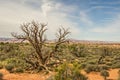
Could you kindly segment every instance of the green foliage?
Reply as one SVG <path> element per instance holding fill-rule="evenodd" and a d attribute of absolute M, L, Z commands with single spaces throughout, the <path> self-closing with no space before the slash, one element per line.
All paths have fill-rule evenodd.
<path fill-rule="evenodd" d="M 23 73 L 25 71 L 21 68 L 16 68 L 15 71 L 17 73 Z"/>
<path fill-rule="evenodd" d="M 62 64 L 62 65 L 58 67 L 58 72 L 55 76 L 54 79 L 51 80 L 87 80 L 87 77 L 80 73 L 80 68 L 79 64 L 75 63 L 76 64 L 67 63 L 66 63 Z M 53 77 L 52 76 L 52 78 L 53 78 Z M 50 79 L 49 78 L 49 80 L 50 80 Z"/>
<path fill-rule="evenodd" d="M 89 63 L 87 64 L 94 64 L 92 65 L 96 64 L 96 60 L 91 60 L 87 62 Z"/>
<path fill-rule="evenodd" d="M 116 80 L 120 80 L 120 70 L 118 70 L 118 79 Z"/>
<path fill-rule="evenodd" d="M 0 80 L 3 80 L 3 75 L 4 74 L 0 73 Z"/>
<path fill-rule="evenodd" d="M 109 72 L 105 70 L 101 71 L 100 75 L 104 77 L 104 80 L 107 80 L 107 77 L 109 77 Z"/>
<path fill-rule="evenodd" d="M 110 67 L 106 65 L 101 65 L 103 66 L 99 66 L 101 72 L 101 70 L 109 70 L 110 68 Z"/>
<path fill-rule="evenodd" d="M 101 48 L 102 52 L 101 56 L 110 56 L 112 51 L 112 49 L 108 47 L 103 47 Z"/>
<path fill-rule="evenodd" d="M 4 68 L 3 67 L 2 63 L 1 65 L 0 63 L 0 69 Z"/>
<path fill-rule="evenodd" d="M 7 64 L 5 67 L 5 69 L 9 71 L 9 72 L 13 72 L 14 66 L 13 64 Z"/>
<path fill-rule="evenodd" d="M 107 62 L 106 65 L 111 66 L 112 66 L 112 62 Z"/>
<path fill-rule="evenodd" d="M 15 49 L 18 50 L 19 49 L 17 44 L 11 43 L 6 43 L 2 44 L 2 46 L 0 47 L 1 51 L 2 51 L 6 53 L 10 52 Z"/>
<path fill-rule="evenodd" d="M 86 63 L 82 63 L 81 66 L 82 70 L 83 69 L 88 65 Z"/>
<path fill-rule="evenodd" d="M 85 53 L 86 49 L 85 51 L 85 46 L 84 45 L 80 45 L 74 44 L 70 46 L 69 45 L 69 49 L 74 56 L 79 57 L 85 57 L 86 55 Z"/>
<path fill-rule="evenodd" d="M 55 71 L 55 68 L 66 61 L 68 61 L 72 64 L 73 64 L 78 61 L 80 68 L 85 69 L 86 72 L 88 73 L 92 71 L 99 72 L 102 70 L 107 70 L 111 68 L 120 68 L 120 48 L 113 47 L 112 45 L 101 45 L 94 44 L 90 45 L 84 44 L 64 44 L 59 46 L 57 54 L 53 55 L 55 57 L 51 58 L 50 59 L 49 64 L 47 64 L 47 68 L 48 66 L 50 71 L 51 70 Z M 36 68 L 37 64 L 36 58 L 33 57 L 37 57 L 33 54 L 35 54 L 35 50 L 31 47 L 31 44 L 25 43 L 0 43 L 0 68 L 4 67 L 9 64 L 14 64 L 14 70 L 19 67 L 25 71 L 31 70 L 35 70 L 36 71 L 41 68 Z M 44 55 L 43 55 L 44 57 L 46 52 L 47 53 L 51 52 L 54 47 L 55 44 L 53 43 L 49 44 L 45 44 L 50 47 L 47 48 L 45 47 L 44 46 L 42 50 Z M 98 60 L 101 56 L 105 56 L 104 57 L 101 62 L 101 64 L 97 64 Z M 57 71 L 59 71 L 58 69 Z M 112 46 L 112 49 L 111 47 Z M 52 65 L 53 64 L 55 65 Z M 19 70 L 18 71 L 19 73 Z"/>
<path fill-rule="evenodd" d="M 120 63 L 118 62 L 117 62 L 113 64 L 112 66 L 113 70 L 115 68 L 120 68 Z"/>
<path fill-rule="evenodd" d="M 91 73 L 90 72 L 94 71 L 95 67 L 94 69 L 94 65 L 87 65 L 85 69 L 86 74 L 87 73 Z"/>
<path fill-rule="evenodd" d="M 102 70 L 108 70 L 110 68 L 108 66 L 104 65 L 94 65 L 88 64 L 85 69 L 85 72 L 88 73 L 92 72 L 92 71 L 96 72 L 100 72 Z"/>

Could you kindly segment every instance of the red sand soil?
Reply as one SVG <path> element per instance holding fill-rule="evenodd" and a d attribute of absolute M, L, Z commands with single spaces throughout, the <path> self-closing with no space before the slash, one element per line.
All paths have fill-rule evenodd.
<path fill-rule="evenodd" d="M 10 73 L 4 69 L 1 69 L 0 72 L 4 74 L 4 75 L 3 79 L 6 80 L 44 80 L 49 77 L 49 76 L 53 74 L 53 73 L 47 75 L 40 73 L 41 74 L 36 74 L 22 73 L 20 74 Z M 89 80 L 104 80 L 102 76 L 100 76 L 100 73 L 96 72 L 91 72 L 90 74 L 86 74 L 83 70 L 82 73 L 86 75 L 87 77 L 88 75 Z M 118 69 L 111 69 L 110 71 L 109 69 L 110 77 L 107 78 L 110 80 L 117 80 L 118 74 Z"/>
<path fill-rule="evenodd" d="M 51 74 L 46 75 L 41 73 L 37 74 L 23 73 L 15 73 L 17 74 L 13 73 L 10 73 L 4 69 L 1 69 L 0 72 L 3 73 L 4 77 L 3 76 L 3 80 L 44 80 L 50 76 Z"/>
<path fill-rule="evenodd" d="M 89 79 L 90 80 L 104 80 L 104 79 L 100 74 L 99 72 L 91 72 L 90 74 L 86 74 L 84 71 L 83 74 L 85 74 Z M 120 69 L 113 69 L 109 70 L 109 72 L 110 76 L 106 79 L 111 80 L 117 80 L 118 76 L 118 70 Z"/>

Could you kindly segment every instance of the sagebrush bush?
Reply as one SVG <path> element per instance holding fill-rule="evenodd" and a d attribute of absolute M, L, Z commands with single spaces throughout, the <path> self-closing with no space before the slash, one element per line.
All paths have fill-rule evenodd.
<path fill-rule="evenodd" d="M 0 80 L 3 80 L 3 75 L 4 74 L 0 73 Z"/>
<path fill-rule="evenodd" d="M 5 66 L 5 69 L 9 71 L 9 72 L 13 72 L 12 71 L 14 68 L 13 64 L 9 64 Z"/>
<path fill-rule="evenodd" d="M 112 62 L 107 62 L 106 65 L 111 66 L 112 66 Z"/>
<path fill-rule="evenodd" d="M 118 62 L 112 65 L 112 67 L 113 69 L 118 68 L 120 68 L 120 63 Z"/>
<path fill-rule="evenodd" d="M 117 80 L 120 80 L 120 70 L 118 70 L 118 76 Z"/>
<path fill-rule="evenodd" d="M 87 63 L 91 64 L 96 64 L 96 61 L 94 60 L 92 60 Z"/>
<path fill-rule="evenodd" d="M 4 68 L 3 67 L 2 63 L 1 65 L 0 63 L 0 69 Z"/>
<path fill-rule="evenodd" d="M 86 63 L 82 63 L 81 66 L 82 70 L 83 69 L 88 65 Z"/>
<path fill-rule="evenodd" d="M 89 73 L 93 71 L 96 71 L 97 66 L 95 65 L 90 65 L 90 64 L 86 66 L 85 71 L 87 73 Z"/>
<path fill-rule="evenodd" d="M 15 71 L 17 73 L 23 73 L 25 71 L 21 68 L 16 68 Z"/>
<path fill-rule="evenodd" d="M 100 70 L 110 70 L 108 69 L 111 68 L 106 65 L 102 65 L 104 66 L 100 66 Z"/>
<path fill-rule="evenodd" d="M 96 72 L 100 72 L 102 70 L 109 70 L 109 68 L 111 68 L 106 65 L 101 65 L 103 66 L 99 65 L 94 65 L 88 64 L 85 69 L 85 72 L 88 73 L 92 72 L 92 71 Z"/>
<path fill-rule="evenodd" d="M 105 70 L 102 70 L 100 74 L 102 77 L 103 75 L 104 80 L 107 80 L 107 77 L 109 77 L 109 72 Z"/>
<path fill-rule="evenodd" d="M 80 68 L 79 64 L 74 63 L 76 64 L 67 63 L 66 63 L 62 64 L 62 65 L 58 67 L 58 72 L 53 78 L 53 76 L 46 80 L 87 80 L 87 77 L 84 75 L 80 73 L 80 71 L 79 66 Z"/>

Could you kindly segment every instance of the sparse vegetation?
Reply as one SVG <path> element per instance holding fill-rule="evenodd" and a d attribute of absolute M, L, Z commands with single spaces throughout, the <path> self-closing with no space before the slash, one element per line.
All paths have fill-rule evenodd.
<path fill-rule="evenodd" d="M 105 77 L 104 78 L 104 80 L 107 80 L 107 77 L 109 77 L 109 72 L 105 70 L 104 70 L 102 71 L 101 72 L 101 76 Z"/>
<path fill-rule="evenodd" d="M 120 80 L 120 69 L 118 72 L 118 79 L 116 80 Z"/>
<path fill-rule="evenodd" d="M 8 70 L 10 72 L 20 73 L 25 72 L 34 72 L 47 71 L 45 72 L 54 71 L 52 72 L 56 71 L 57 74 L 56 75 L 49 78 L 47 79 L 52 80 L 73 80 L 73 78 L 77 80 L 81 79 L 80 75 L 81 77 L 82 75 L 82 80 L 87 80 L 87 78 L 79 71 L 83 70 L 87 73 L 89 74 L 91 72 L 101 72 L 101 75 L 104 76 L 105 80 L 109 75 L 108 72 L 105 70 L 120 68 L 120 45 L 117 44 L 113 46 L 112 44 L 95 44 L 73 43 L 69 41 L 68 42 L 67 36 L 70 33 L 68 29 L 60 28 L 59 28 L 57 33 L 56 36 L 57 37 L 56 41 L 52 42 L 53 43 L 48 42 L 46 38 L 44 37 L 47 29 L 45 24 L 39 24 L 33 21 L 32 23 L 26 24 L 21 25 L 21 28 L 25 34 L 23 35 L 11 34 L 18 39 L 27 40 L 30 42 L 16 43 L 11 43 L 5 42 L 7 43 L 1 42 L 0 45 L 0 69 L 4 68 Z"/>
<path fill-rule="evenodd" d="M 0 73 L 0 80 L 3 80 L 3 75 L 4 74 Z"/>
<path fill-rule="evenodd" d="M 15 71 L 17 73 L 23 73 L 25 71 L 21 68 L 16 68 Z"/>
<path fill-rule="evenodd" d="M 88 79 L 85 75 L 81 74 L 80 69 L 80 68 L 79 64 L 63 63 L 65 64 L 60 65 L 58 68 L 57 74 L 54 76 L 52 76 L 46 80 L 87 80 Z"/>
<path fill-rule="evenodd" d="M 2 63 L 1 65 L 0 63 L 0 69 L 4 68 L 3 67 Z"/>
<path fill-rule="evenodd" d="M 13 72 L 14 67 L 13 64 L 7 64 L 5 67 L 5 69 L 9 71 L 10 73 Z"/>

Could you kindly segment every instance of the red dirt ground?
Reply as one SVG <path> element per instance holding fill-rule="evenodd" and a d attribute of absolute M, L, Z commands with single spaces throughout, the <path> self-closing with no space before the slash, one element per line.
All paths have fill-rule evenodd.
<path fill-rule="evenodd" d="M 4 69 L 1 69 L 0 72 L 4 74 L 4 75 L 3 79 L 6 80 L 44 80 L 49 77 L 49 76 L 53 74 L 53 73 L 46 75 L 39 73 L 41 74 L 36 74 L 22 73 L 20 74 L 10 73 Z M 90 74 L 86 74 L 83 70 L 82 73 L 86 75 L 87 77 L 88 75 L 89 80 L 104 80 L 103 77 L 100 76 L 100 73 L 96 72 L 91 72 Z M 110 77 L 107 78 L 110 80 L 117 80 L 118 74 L 118 69 L 111 69 L 110 71 L 109 69 Z"/>
<path fill-rule="evenodd" d="M 85 74 L 89 79 L 90 80 L 104 80 L 102 76 L 101 77 L 99 72 L 91 72 L 90 74 L 86 74 L 84 71 L 83 74 Z M 117 80 L 118 76 L 118 70 L 120 69 L 113 69 L 109 70 L 109 72 L 110 76 L 106 79 L 111 80 Z"/>
<path fill-rule="evenodd" d="M 37 74 L 23 73 L 15 73 L 17 74 L 13 73 L 10 73 L 4 69 L 1 69 L 0 72 L 3 73 L 4 77 L 3 76 L 3 80 L 44 80 L 50 76 L 51 74 L 46 75 L 41 73 Z"/>

